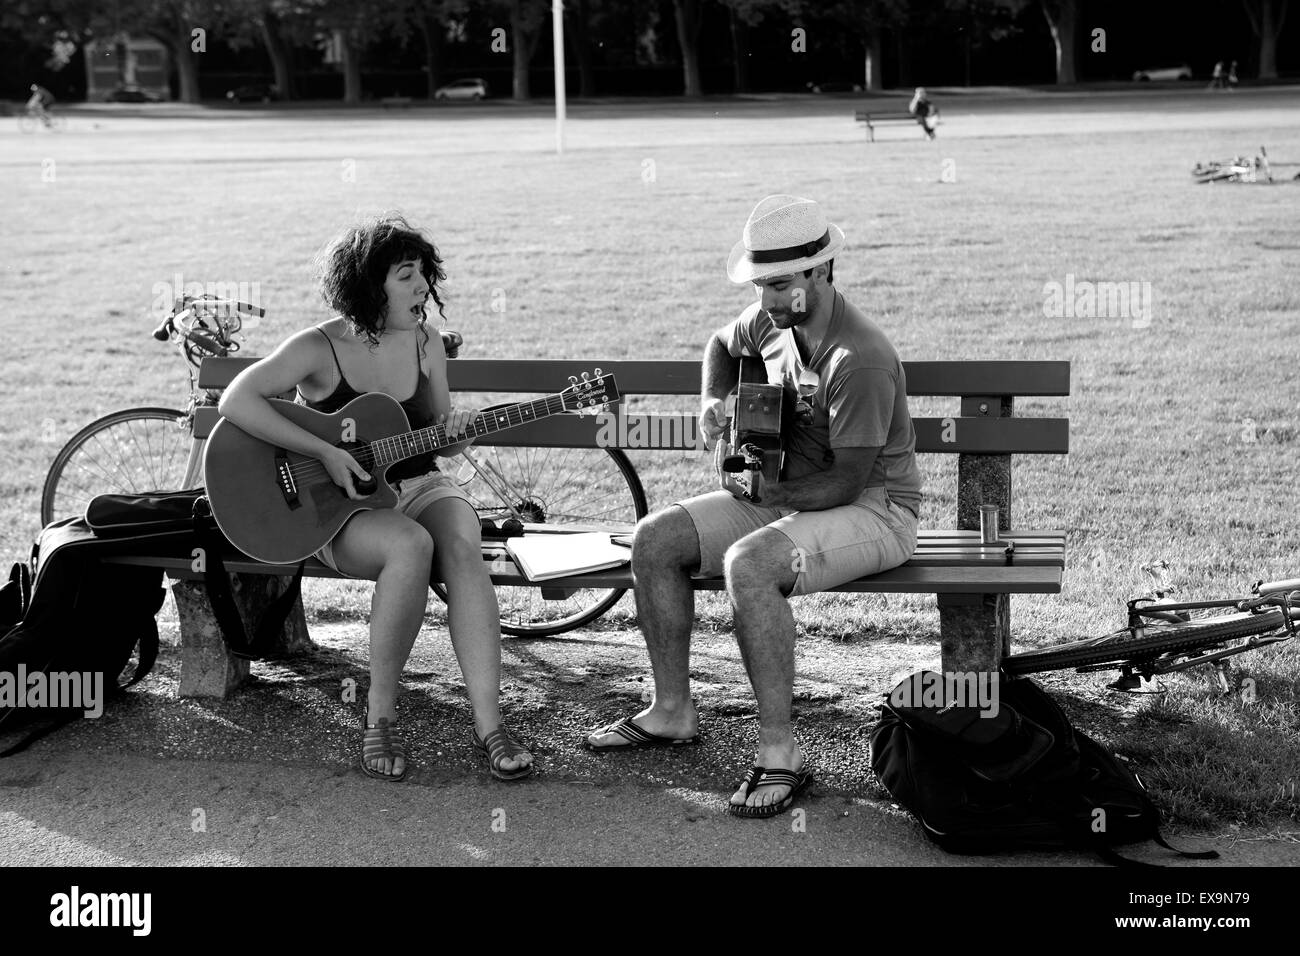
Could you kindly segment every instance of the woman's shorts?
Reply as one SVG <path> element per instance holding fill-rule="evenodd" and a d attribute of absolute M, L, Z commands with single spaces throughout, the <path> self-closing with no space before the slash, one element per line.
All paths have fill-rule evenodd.
<path fill-rule="evenodd" d="M 717 577 L 723 574 L 725 553 L 734 543 L 760 528 L 770 527 L 783 533 L 791 542 L 791 568 L 798 573 L 791 595 L 814 593 L 901 565 L 911 557 L 917 544 L 918 518 L 910 509 L 889 499 L 884 487 L 870 487 L 850 504 L 823 510 L 797 512 L 758 505 L 736 497 L 725 490 L 709 493 L 675 503 L 688 513 L 696 529 L 701 557 L 699 577 Z"/>
<path fill-rule="evenodd" d="M 395 510 L 418 521 L 420 514 L 430 505 L 448 498 L 459 498 L 473 509 L 473 504 L 466 494 L 449 476 L 437 471 L 433 471 L 397 482 L 398 498 Z M 341 573 L 335 561 L 333 550 L 333 540 L 313 555 L 332 569 Z"/>

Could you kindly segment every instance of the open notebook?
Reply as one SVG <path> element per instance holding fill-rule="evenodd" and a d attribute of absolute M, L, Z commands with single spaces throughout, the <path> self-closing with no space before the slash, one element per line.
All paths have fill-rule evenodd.
<path fill-rule="evenodd" d="M 610 533 L 591 532 L 570 534 L 536 534 L 507 539 L 506 546 L 507 552 L 528 580 L 537 581 L 615 567 L 628 562 L 631 554 L 630 548 L 612 543 Z"/>

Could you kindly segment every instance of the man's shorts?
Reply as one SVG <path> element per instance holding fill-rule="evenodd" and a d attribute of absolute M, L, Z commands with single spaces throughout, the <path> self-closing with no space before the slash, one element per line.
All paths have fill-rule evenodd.
<path fill-rule="evenodd" d="M 823 510 L 797 512 L 757 505 L 720 490 L 675 503 L 687 512 L 695 526 L 699 542 L 701 561 L 698 577 L 722 576 L 725 551 L 742 538 L 765 526 L 780 531 L 791 541 L 791 567 L 798 572 L 791 595 L 814 593 L 901 565 L 911 557 L 917 544 L 918 519 L 909 508 L 889 500 L 884 487 L 870 487 L 853 503 Z"/>
<path fill-rule="evenodd" d="M 432 471 L 426 474 L 404 479 L 397 482 L 398 498 L 395 510 L 416 520 L 425 509 L 438 501 L 448 498 L 459 498 L 473 508 L 471 500 L 449 476 L 437 471 Z M 333 552 L 333 540 L 313 555 L 333 570 L 341 572 L 336 563 Z"/>

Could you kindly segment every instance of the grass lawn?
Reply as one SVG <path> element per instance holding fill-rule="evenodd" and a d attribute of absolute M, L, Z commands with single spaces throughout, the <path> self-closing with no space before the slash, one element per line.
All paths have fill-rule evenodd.
<path fill-rule="evenodd" d="M 0 128 L 0 382 L 0 435 L 10 460 L 0 475 L 0 555 L 21 559 L 37 531 L 40 484 L 54 452 L 85 422 L 118 406 L 183 403 L 187 381 L 176 353 L 152 340 L 154 285 L 172 280 L 258 282 L 269 316 L 247 335 L 246 351 L 261 355 L 290 332 L 327 318 L 311 283 L 311 259 L 324 240 L 358 213 L 397 208 L 431 232 L 446 258 L 449 325 L 466 335 L 466 357 L 697 357 L 708 334 L 745 306 L 753 292 L 727 283 L 722 264 L 755 201 L 778 190 L 818 198 L 849 237 L 836 266 L 836 286 L 883 326 L 906 359 L 1069 359 L 1074 367 L 1069 400 L 1022 402 L 1026 412 L 1070 417 L 1071 454 L 1017 459 L 1014 479 L 1015 525 L 1069 530 L 1069 562 L 1062 595 L 1013 599 L 1014 638 L 1022 646 L 1049 643 L 1116 627 L 1124 599 L 1141 591 L 1140 563 L 1166 558 L 1182 594 L 1215 597 L 1260 579 L 1300 575 L 1297 414 L 1300 410 L 1299 184 L 1195 186 L 1192 162 L 1268 148 L 1270 158 L 1300 162 L 1300 91 L 1275 89 L 1226 97 L 1193 92 L 962 97 L 944 103 L 939 141 L 923 142 L 914 128 L 887 127 L 867 146 L 848 99 L 722 100 L 665 107 L 574 106 L 567 153 L 557 158 L 545 108 L 503 105 L 384 114 L 377 111 L 86 111 L 72 115 L 67 133 L 20 136 L 15 124 Z M 1298 817 L 1300 650 L 1286 645 L 1239 659 L 1257 683 L 1257 703 L 1216 697 L 1205 677 L 1173 678 L 1167 697 L 1119 698 L 1101 692 L 1101 677 L 1051 677 L 1079 721 L 1140 762 L 1166 808 L 1185 821 Z M 860 655 L 878 641 L 915 645 L 917 664 L 937 657 L 938 616 L 933 597 L 801 598 L 795 609 L 808 641 L 851 640 Z M 1044 285 L 1068 280 L 1151 283 L 1152 319 L 1045 317 Z M 708 485 L 706 461 L 694 456 L 633 453 L 653 508 Z M 927 482 L 922 527 L 950 527 L 955 517 L 953 456 L 922 456 Z M 312 583 L 308 612 L 365 623 L 370 586 Z M 728 626 L 728 609 L 714 597 L 700 601 L 701 627 Z M 913 413 L 955 413 L 955 402 L 913 401 Z M 599 627 L 634 627 L 628 600 Z M 898 669 L 882 667 L 875 692 Z"/>

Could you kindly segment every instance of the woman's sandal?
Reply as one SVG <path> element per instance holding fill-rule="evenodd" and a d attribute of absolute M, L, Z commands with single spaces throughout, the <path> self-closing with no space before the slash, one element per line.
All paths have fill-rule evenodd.
<path fill-rule="evenodd" d="M 361 758 L 361 767 L 364 773 L 370 777 L 392 782 L 397 782 L 403 779 L 408 768 L 407 756 L 403 739 L 396 734 L 396 729 L 387 717 L 380 718 L 376 725 L 368 724 L 368 714 L 363 717 L 363 750 Z M 397 774 L 386 773 L 370 765 L 370 761 L 377 759 L 389 759 L 395 761 L 400 758 L 403 762 L 402 772 Z"/>
<path fill-rule="evenodd" d="M 516 740 L 503 726 L 499 727 L 480 740 L 476 730 L 472 730 L 472 741 L 476 750 L 488 760 L 490 772 L 495 778 L 503 780 L 513 780 L 522 778 L 532 773 L 534 768 L 531 763 L 512 771 L 501 770 L 502 761 L 530 752 Z"/>

